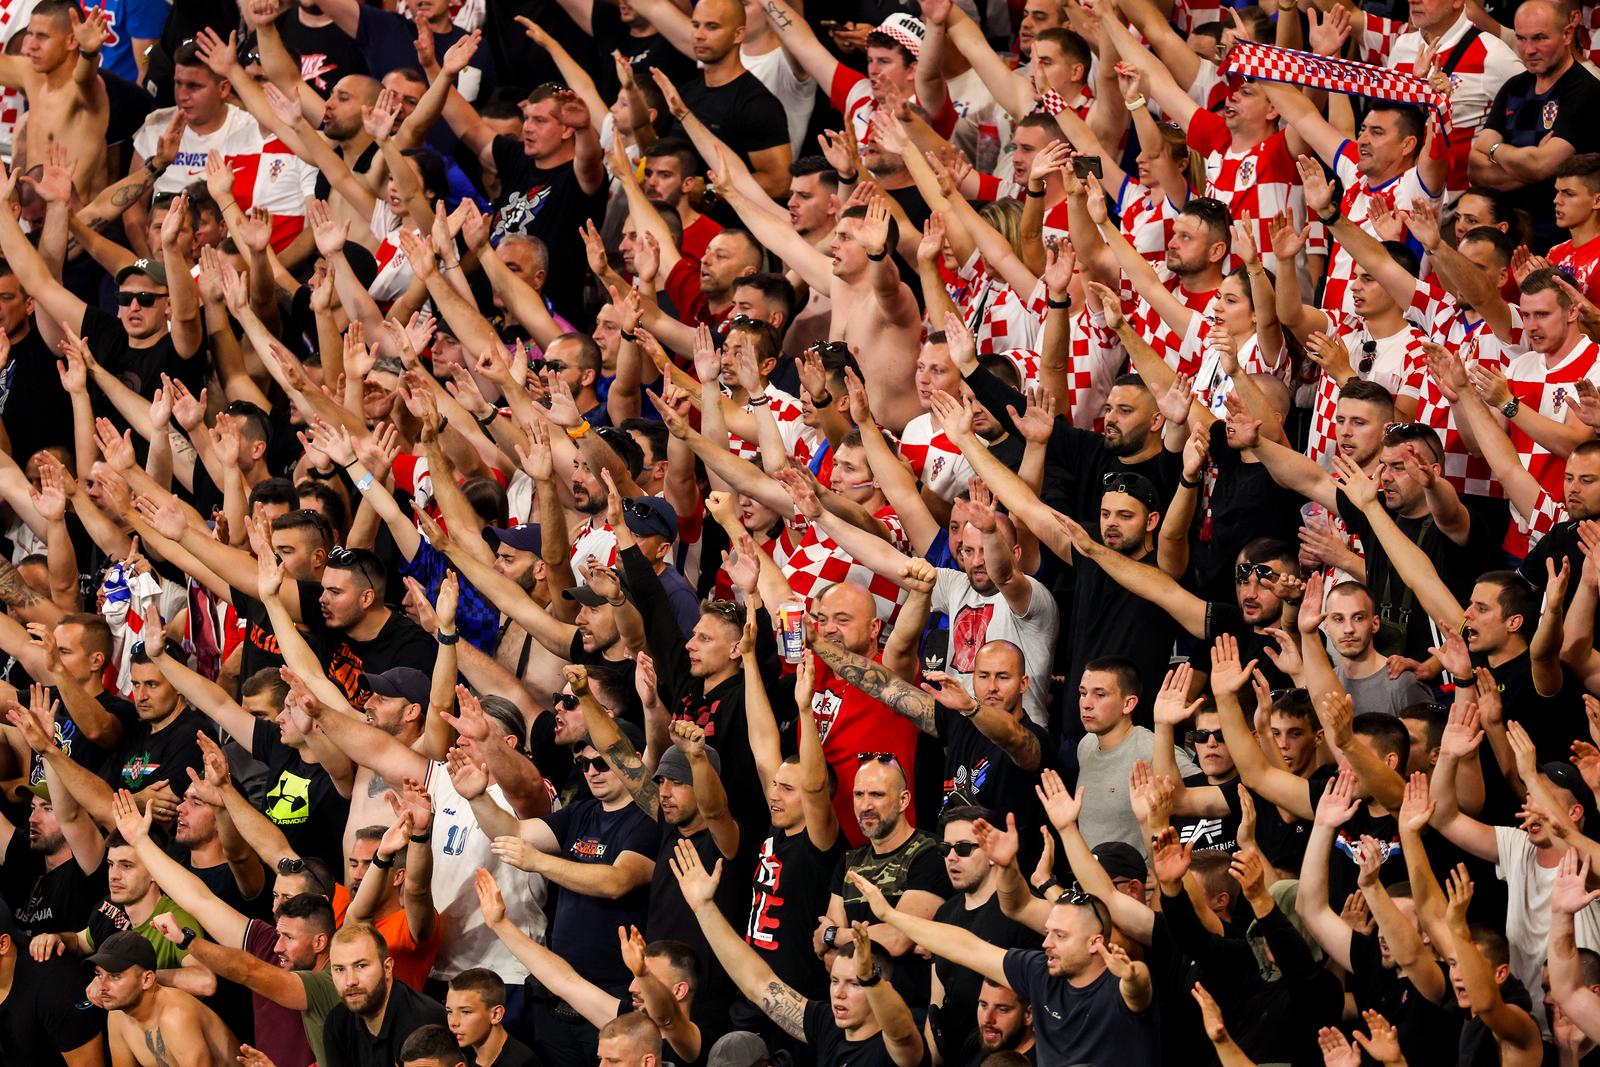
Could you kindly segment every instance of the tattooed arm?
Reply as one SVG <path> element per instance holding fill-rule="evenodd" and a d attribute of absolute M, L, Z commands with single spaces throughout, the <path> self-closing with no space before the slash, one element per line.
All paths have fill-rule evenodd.
<path fill-rule="evenodd" d="M 693 904 L 693 910 L 714 956 L 736 983 L 741 992 L 787 1034 L 803 1042 L 806 1037 L 804 1027 L 807 999 L 778 978 L 767 964 L 728 923 L 712 900 Z"/>
<path fill-rule="evenodd" d="M 832 642 L 814 637 L 812 643 L 813 651 L 844 681 L 879 701 L 917 725 L 921 731 L 936 737 L 935 704 L 933 697 L 900 678 L 879 663 L 871 661 Z"/>
<path fill-rule="evenodd" d="M 651 819 L 657 819 L 659 812 L 658 789 L 653 779 L 653 768 L 648 767 L 630 742 L 618 729 L 615 722 L 587 689 L 586 673 L 581 693 L 575 680 L 572 687 L 578 695 L 588 729 L 590 741 L 621 779 L 636 803 Z M 578 668 L 568 667 L 567 672 L 570 680 Z"/>
<path fill-rule="evenodd" d="M 14 617 L 24 622 L 35 622 L 52 625 L 58 622 L 65 614 L 58 606 L 29 587 L 15 567 L 7 560 L 0 558 L 0 602 L 4 603 Z"/>

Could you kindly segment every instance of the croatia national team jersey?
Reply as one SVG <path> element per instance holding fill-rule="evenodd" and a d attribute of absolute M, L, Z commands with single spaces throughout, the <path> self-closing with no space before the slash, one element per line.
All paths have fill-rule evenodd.
<path fill-rule="evenodd" d="M 1525 70 L 1514 51 L 1498 38 L 1473 28 L 1464 13 L 1439 39 L 1434 52 L 1434 68 L 1442 71 L 1458 49 L 1460 54 L 1450 71 L 1450 165 L 1447 189 L 1454 195 L 1468 186 L 1467 164 L 1471 143 L 1487 119 L 1488 112 L 1500 87 L 1511 77 Z M 1415 65 L 1425 44 L 1421 31 L 1407 29 L 1407 24 L 1366 14 L 1361 48 L 1363 61 L 1407 73 L 1418 73 Z M 1582 5 L 1585 12 L 1595 11 L 1595 5 Z"/>
<path fill-rule="evenodd" d="M 1436 206 L 1442 201 L 1444 190 L 1428 190 L 1414 166 L 1378 186 L 1370 186 L 1358 167 L 1358 150 L 1354 141 L 1346 140 L 1340 146 L 1335 161 L 1337 174 L 1346 189 L 1339 209 L 1345 217 L 1376 239 L 1381 240 L 1371 219 L 1370 197 L 1380 198 L 1391 208 L 1410 209 L 1414 201 L 1420 199 Z M 1335 240 L 1331 245 L 1331 257 L 1322 302 L 1322 308 L 1355 313 L 1349 286 L 1356 273 L 1356 262 Z"/>
<path fill-rule="evenodd" d="M 1304 193 L 1282 129 L 1243 151 L 1233 151 L 1231 135 L 1222 116 L 1201 109 L 1192 116 L 1187 132 L 1188 145 L 1204 157 L 1207 180 L 1206 194 L 1226 203 L 1234 220 L 1248 213 L 1255 222 L 1255 237 L 1263 265 L 1275 272 L 1278 268 L 1270 237 L 1269 222 L 1277 213 L 1287 212 L 1299 228 L 1305 221 Z"/>
<path fill-rule="evenodd" d="M 201 136 L 193 127 L 185 127 L 175 160 L 155 182 L 154 193 L 177 193 L 204 177 L 209 151 L 217 150 L 234 173 L 233 195 L 243 212 L 259 205 L 273 214 L 271 247 L 280 252 L 304 229 L 304 200 L 314 193 L 317 171 L 295 155 L 287 145 L 265 131 L 248 112 L 229 103 L 223 123 L 215 131 Z M 146 160 L 154 155 L 158 141 L 176 115 L 176 107 L 153 111 L 134 136 L 134 149 Z"/>
<path fill-rule="evenodd" d="M 1600 235 L 1576 246 L 1569 240 L 1555 246 L 1546 255 L 1552 265 L 1570 275 L 1576 287 L 1592 301 L 1600 299 Z"/>
<path fill-rule="evenodd" d="M 1067 396 L 1057 398 L 1058 410 L 1078 429 L 1098 431 L 1102 428 L 1105 402 L 1127 356 L 1120 338 L 1107 324 L 1103 314 L 1092 312 L 1086 307 L 1080 307 L 1073 312 L 1067 370 Z"/>
<path fill-rule="evenodd" d="M 1179 357 L 1180 364 L 1198 366 L 1194 378 L 1194 391 L 1197 399 L 1219 418 L 1227 418 L 1225 399 L 1233 391 L 1232 378 L 1223 370 L 1220 353 L 1207 341 L 1213 326 L 1203 315 L 1194 315 L 1183 339 Z M 1288 383 L 1292 367 L 1286 348 L 1281 348 L 1274 358 L 1269 358 L 1262 350 L 1258 335 L 1252 334 L 1238 347 L 1237 358 L 1242 373 L 1254 375 L 1268 375 Z"/>
<path fill-rule="evenodd" d="M 1576 383 L 1583 378 L 1600 385 L 1600 369 L 1595 365 L 1600 350 L 1593 341 L 1582 337 L 1570 352 L 1554 359 L 1535 351 L 1524 352 L 1511 360 L 1506 374 L 1511 391 L 1524 405 L 1557 422 L 1567 422 L 1577 407 Z M 1509 435 L 1524 465 L 1546 491 L 1563 500 L 1564 461 L 1536 442 L 1513 422 L 1508 427 Z"/>
<path fill-rule="evenodd" d="M 1192 358 L 1184 359 L 1182 336 L 1166 323 L 1144 297 L 1136 291 L 1131 280 L 1125 273 L 1120 277 L 1119 294 L 1126 319 L 1156 353 L 1179 373 L 1194 375 L 1200 370 L 1198 352 L 1191 353 Z M 1157 269 L 1164 286 L 1190 310 L 1205 318 L 1217 294 L 1217 290 L 1189 291 L 1181 285 L 1177 275 L 1168 273 L 1164 266 Z"/>
<path fill-rule="evenodd" d="M 801 536 L 798 546 L 781 566 L 792 589 L 810 606 L 813 597 L 828 586 L 842 582 L 854 582 L 867 588 L 874 597 L 878 617 L 886 623 L 891 623 L 906 592 L 899 586 L 856 561 L 814 523 L 796 514 L 790 522 Z M 907 555 L 915 555 L 894 508 L 887 504 L 873 515 L 888 528 L 892 547 Z"/>
<path fill-rule="evenodd" d="M 1117 198 L 1116 209 L 1119 215 L 1121 232 L 1140 256 L 1155 265 L 1163 265 L 1166 260 L 1166 251 L 1172 237 L 1174 225 L 1181 211 L 1181 207 L 1175 206 L 1166 198 L 1139 184 L 1133 177 L 1126 177 Z"/>
<path fill-rule="evenodd" d="M 858 142 L 865 143 L 878 102 L 872 97 L 871 83 L 866 75 L 839 64 L 835 69 L 832 83 L 829 87 L 829 98 L 832 106 L 851 122 Z M 949 139 L 959 118 L 948 96 L 944 107 L 937 115 L 929 117 L 929 125 L 942 137 Z"/>
<path fill-rule="evenodd" d="M 788 455 L 798 463 L 808 464 L 823 439 L 821 431 L 805 424 L 803 409 L 799 399 L 774 386 L 768 385 L 766 390 L 769 400 L 768 410 L 776 421 Z M 759 444 L 749 442 L 730 432 L 729 437 L 730 450 L 741 458 L 758 462 L 760 455 Z M 753 413 L 755 408 L 747 402 L 743 410 Z"/>
<path fill-rule="evenodd" d="M 1382 386 L 1393 396 L 1416 395 L 1426 371 L 1426 356 L 1421 347 L 1427 337 L 1408 322 L 1400 331 L 1383 338 L 1372 337 L 1363 318 L 1338 312 L 1325 312 L 1335 337 L 1347 347 L 1350 364 L 1358 377 Z M 1319 378 L 1313 410 L 1313 423 L 1306 453 L 1325 468 L 1331 468 L 1332 456 L 1337 444 L 1336 416 L 1341 386 L 1325 373 Z M 1367 347 L 1371 344 L 1370 365 L 1363 370 L 1363 364 L 1369 357 Z"/>

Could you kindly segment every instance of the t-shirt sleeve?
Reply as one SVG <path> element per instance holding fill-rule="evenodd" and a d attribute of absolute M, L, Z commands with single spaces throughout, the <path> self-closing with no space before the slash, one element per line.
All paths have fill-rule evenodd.
<path fill-rule="evenodd" d="M 1190 146 L 1204 155 L 1223 148 L 1232 140 L 1225 121 L 1221 116 L 1202 108 L 1194 113 L 1186 132 L 1186 137 Z"/>
<path fill-rule="evenodd" d="M 256 719 L 250 743 L 250 755 L 259 762 L 270 765 L 277 759 L 281 758 L 288 749 L 282 742 L 281 730 L 276 723 L 263 719 Z"/>
<path fill-rule="evenodd" d="M 1200 773 L 1200 768 L 1182 747 L 1175 746 L 1175 757 L 1181 776 L 1186 776 Z"/>
<path fill-rule="evenodd" d="M 765 86 L 755 81 L 753 88 L 760 91 L 750 91 L 745 102 L 745 113 L 740 129 L 745 152 L 761 151 L 789 144 L 787 117 L 783 105 Z"/>
<path fill-rule="evenodd" d="M 633 852 L 653 861 L 657 856 L 660 844 L 660 833 L 657 825 L 646 818 L 631 820 L 619 839 L 617 851 L 619 855 L 624 852 Z"/>
<path fill-rule="evenodd" d="M 1006 951 L 1003 961 L 1003 972 L 1007 983 L 1014 992 L 1030 1000 L 1035 1006 L 1043 1002 L 1035 993 L 1035 986 L 1043 984 L 1046 967 L 1044 953 L 1038 950 L 1011 949 Z"/>
<path fill-rule="evenodd" d="M 1487 113 L 1485 124 L 1485 128 L 1496 131 L 1504 135 L 1507 129 L 1506 123 L 1508 118 L 1506 111 L 1509 101 L 1509 95 L 1510 81 L 1501 85 Z"/>
<path fill-rule="evenodd" d="M 579 809 L 575 806 L 566 806 L 551 812 L 544 816 L 543 820 L 557 841 L 565 845 L 570 831 L 570 823 L 574 812 Z"/>
<path fill-rule="evenodd" d="M 921 890 L 945 898 L 951 895 L 952 891 L 944 863 L 936 848 L 926 848 L 912 859 L 907 872 L 903 891 Z"/>
<path fill-rule="evenodd" d="M 819 1046 L 825 1033 L 825 1027 L 832 1022 L 830 1002 L 819 1000 L 807 1000 L 805 1006 L 803 1021 L 803 1030 L 806 1043 L 814 1048 Z"/>
<path fill-rule="evenodd" d="M 1580 88 L 1568 94 L 1561 100 L 1550 135 L 1565 140 L 1571 145 L 1587 147 L 1593 143 L 1593 135 L 1588 132 L 1587 124 L 1593 122 L 1594 107 L 1600 100 L 1593 77 L 1580 79 Z M 1573 73 L 1579 74 L 1588 73 L 1578 67 Z"/>
<path fill-rule="evenodd" d="M 106 1022 L 105 1012 L 84 998 L 83 981 L 69 968 L 53 966 L 34 970 L 41 987 L 36 994 L 37 1021 L 42 1029 L 49 1033 L 56 1049 L 64 1054 L 78 1049 L 99 1035 Z"/>

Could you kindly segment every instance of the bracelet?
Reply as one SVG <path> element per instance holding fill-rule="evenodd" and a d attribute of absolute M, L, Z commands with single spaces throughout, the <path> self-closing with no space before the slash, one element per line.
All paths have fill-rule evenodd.
<path fill-rule="evenodd" d="M 441 631 L 436 636 L 437 642 L 441 645 L 455 645 L 460 639 L 459 631 L 447 634 Z"/>
<path fill-rule="evenodd" d="M 963 718 L 970 719 L 974 718 L 982 706 L 975 701 L 969 710 L 959 712 Z"/>
<path fill-rule="evenodd" d="M 355 487 L 359 493 L 363 493 L 374 484 L 374 477 L 370 472 L 365 475 L 356 483 Z"/>
<path fill-rule="evenodd" d="M 840 172 L 835 172 L 840 183 L 846 185 L 855 184 L 859 177 L 859 173 L 853 173 L 848 176 Z"/>
<path fill-rule="evenodd" d="M 888 249 L 886 247 L 877 254 L 867 253 L 867 258 L 874 262 L 879 262 L 885 259 L 888 253 Z"/>
<path fill-rule="evenodd" d="M 624 597 L 614 602 L 607 599 L 607 604 L 615 609 L 619 609 L 627 604 L 627 599 Z"/>
<path fill-rule="evenodd" d="M 1180 473 L 1178 481 L 1181 487 L 1193 489 L 1201 487 L 1205 481 L 1203 477 L 1194 481 L 1189 481 Z"/>
<path fill-rule="evenodd" d="M 1028 198 L 1033 199 L 1043 198 L 1047 192 L 1043 189 L 1036 191 L 1030 185 L 1025 190 L 1025 194 Z"/>
<path fill-rule="evenodd" d="M 1051 889 L 1060 887 L 1060 882 L 1056 877 L 1052 876 L 1033 888 L 1037 893 L 1041 895 L 1048 893 Z"/>
<path fill-rule="evenodd" d="M 1328 215 L 1317 215 L 1318 221 L 1327 227 L 1331 227 L 1338 223 L 1343 217 L 1336 202 Z"/>
<path fill-rule="evenodd" d="M 489 413 L 483 416 L 474 416 L 475 421 L 480 427 L 486 429 L 496 421 L 499 416 L 499 409 L 491 406 Z"/>
<path fill-rule="evenodd" d="M 431 830 L 411 836 L 407 839 L 413 843 L 423 844 L 431 841 Z"/>
<path fill-rule="evenodd" d="M 453 263 L 447 263 L 441 262 L 439 268 L 441 272 L 460 267 L 460 261 L 458 260 Z"/>
<path fill-rule="evenodd" d="M 1053 298 L 1047 297 L 1047 308 L 1057 310 L 1069 310 L 1073 305 L 1070 295 L 1064 299 L 1059 301 Z"/>
<path fill-rule="evenodd" d="M 623 341 L 631 343 L 637 342 L 638 338 L 637 333 L 624 330 L 619 330 L 620 337 Z"/>
<path fill-rule="evenodd" d="M 159 176 L 171 163 L 163 164 L 158 163 L 154 156 L 146 161 L 146 170 L 152 178 Z"/>
<path fill-rule="evenodd" d="M 824 394 L 825 399 L 820 399 L 814 396 L 812 399 L 813 409 L 819 409 L 828 407 L 833 404 L 834 398 L 830 391 Z"/>
<path fill-rule="evenodd" d="M 1148 101 L 1144 94 L 1138 94 L 1130 98 L 1125 98 L 1125 106 L 1130 112 L 1147 106 Z"/>
<path fill-rule="evenodd" d="M 591 424 L 587 419 L 583 419 L 578 426 L 567 428 L 565 432 L 574 441 L 579 440 L 586 436 L 590 432 Z"/>
<path fill-rule="evenodd" d="M 370 865 L 374 868 L 382 870 L 391 870 L 395 865 L 395 861 L 392 856 L 386 858 L 379 854 L 375 854 L 370 861 Z"/>
<path fill-rule="evenodd" d="M 766 405 L 770 404 L 770 396 L 764 393 L 756 396 L 748 396 L 747 403 L 751 405 Z"/>

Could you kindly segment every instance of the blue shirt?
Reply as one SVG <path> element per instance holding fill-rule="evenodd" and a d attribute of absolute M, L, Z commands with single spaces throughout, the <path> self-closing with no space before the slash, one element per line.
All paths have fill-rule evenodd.
<path fill-rule="evenodd" d="M 109 34 L 100 54 L 100 68 L 134 83 L 139 79 L 138 67 L 133 44 L 134 39 L 153 40 L 160 38 L 171 10 L 169 0 L 103 0 L 103 6 L 109 21 Z"/>

